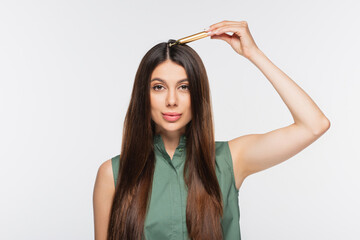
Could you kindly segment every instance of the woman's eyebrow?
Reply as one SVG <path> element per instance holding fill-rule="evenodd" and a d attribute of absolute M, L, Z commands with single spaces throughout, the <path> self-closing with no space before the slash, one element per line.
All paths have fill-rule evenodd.
<path fill-rule="evenodd" d="M 155 78 L 150 81 L 152 82 L 156 80 L 160 81 L 161 82 L 166 83 L 166 81 L 162 79 L 158 78 Z M 178 83 L 188 81 L 187 77 L 186 79 L 183 79 L 176 82 Z"/>

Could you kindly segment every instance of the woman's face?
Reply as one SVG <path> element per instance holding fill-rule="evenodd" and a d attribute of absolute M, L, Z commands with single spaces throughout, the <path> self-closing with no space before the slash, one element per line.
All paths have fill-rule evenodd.
<path fill-rule="evenodd" d="M 165 132 L 169 133 L 170 132 L 181 134 L 185 133 L 186 126 L 191 120 L 191 105 L 189 85 L 185 69 L 181 66 L 169 60 L 168 60 L 158 65 L 151 74 L 150 90 L 151 116 L 156 125 L 156 133 Z"/>

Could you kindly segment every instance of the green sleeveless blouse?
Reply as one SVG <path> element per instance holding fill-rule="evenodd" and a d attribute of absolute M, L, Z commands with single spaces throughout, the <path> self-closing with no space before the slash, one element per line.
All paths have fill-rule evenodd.
<path fill-rule="evenodd" d="M 145 240 L 189 240 L 186 223 L 186 214 L 187 192 L 183 176 L 183 172 L 186 155 L 186 137 L 182 134 L 179 143 L 171 160 L 167 152 L 161 137 L 158 133 L 154 138 L 155 168 L 153 179 L 152 191 L 148 211 L 145 219 L 144 234 Z M 238 202 L 239 191 L 236 188 L 230 149 L 227 141 L 215 141 L 216 151 L 216 174 L 221 189 L 223 200 L 223 216 L 221 220 L 222 231 L 224 240 L 241 240 L 240 227 L 239 223 L 240 213 Z M 115 185 L 118 175 L 120 155 L 111 158 Z"/>

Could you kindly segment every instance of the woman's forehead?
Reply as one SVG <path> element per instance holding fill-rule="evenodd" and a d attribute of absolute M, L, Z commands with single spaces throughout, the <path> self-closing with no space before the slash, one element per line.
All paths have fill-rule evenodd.
<path fill-rule="evenodd" d="M 185 69 L 181 65 L 173 63 L 174 62 L 168 61 L 166 61 L 160 64 L 153 70 L 151 78 L 156 78 L 156 77 L 160 78 L 164 80 L 177 80 L 186 78 L 187 76 Z"/>

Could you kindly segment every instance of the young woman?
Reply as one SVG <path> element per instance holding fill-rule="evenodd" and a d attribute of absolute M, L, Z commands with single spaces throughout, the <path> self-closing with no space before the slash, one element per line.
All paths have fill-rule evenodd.
<path fill-rule="evenodd" d="M 207 31 L 212 39 L 220 39 L 225 41 L 240 55 L 248 59 L 259 68 L 274 87 L 289 109 L 294 120 L 294 124 L 262 134 L 249 134 L 227 141 L 215 141 L 209 85 L 205 68 L 200 58 L 194 50 L 185 44 L 170 47 L 166 42 L 158 44 L 148 51 L 142 60 L 136 74 L 131 99 L 124 124 L 121 153 L 101 164 L 98 171 L 93 194 L 95 233 L 95 240 L 116 239 L 133 239 L 162 240 L 169 239 L 216 240 L 220 239 L 235 240 L 240 239 L 238 195 L 240 187 L 247 176 L 271 167 L 288 159 L 304 149 L 321 136 L 330 127 L 330 122 L 307 94 L 292 80 L 271 62 L 257 46 L 250 33 L 247 22 L 224 21 L 211 25 Z M 231 31 L 233 35 L 226 34 Z"/>

